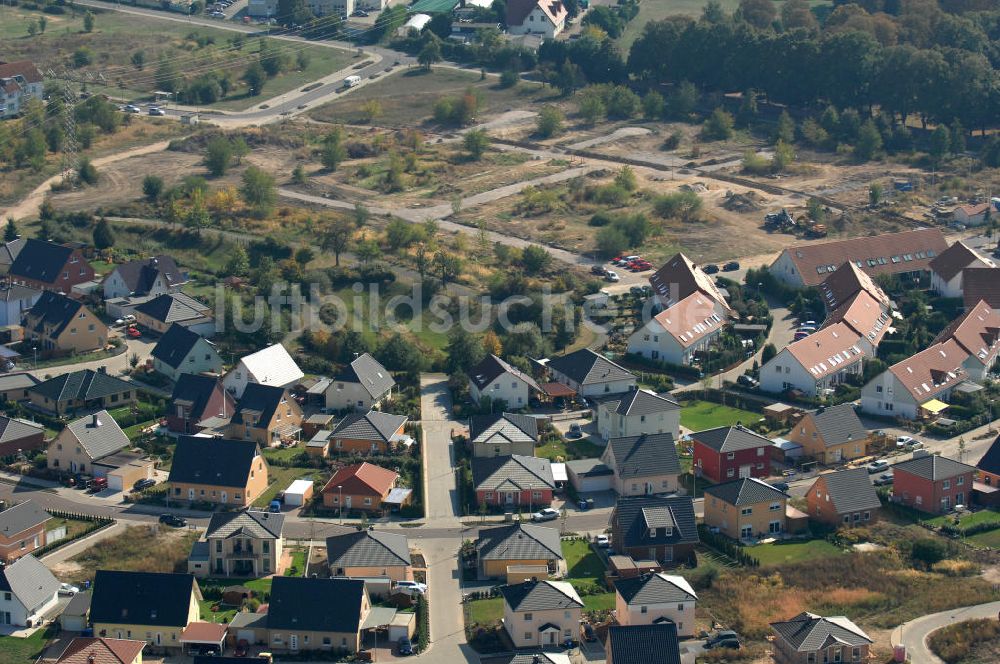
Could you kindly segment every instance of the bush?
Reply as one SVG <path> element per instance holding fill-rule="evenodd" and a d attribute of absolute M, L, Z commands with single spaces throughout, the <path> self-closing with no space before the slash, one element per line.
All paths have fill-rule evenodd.
<path fill-rule="evenodd" d="M 696 220 L 702 208 L 702 202 L 699 196 L 692 191 L 684 190 L 657 197 L 654 202 L 654 210 L 657 215 L 664 218 L 677 218 L 685 222 Z"/>
<path fill-rule="evenodd" d="M 949 664 L 966 661 L 975 646 L 1000 638 L 1000 623 L 992 619 L 979 619 L 965 621 L 949 625 L 931 633 L 928 639 L 928 645 L 935 654 Z"/>
<path fill-rule="evenodd" d="M 702 127 L 701 135 L 704 140 L 712 141 L 729 139 L 733 135 L 734 121 L 733 116 L 720 107 L 715 109 L 711 115 L 707 118 Z"/>

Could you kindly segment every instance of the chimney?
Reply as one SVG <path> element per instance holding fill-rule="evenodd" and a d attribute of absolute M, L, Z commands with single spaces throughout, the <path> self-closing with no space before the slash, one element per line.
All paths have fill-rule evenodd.
<path fill-rule="evenodd" d="M 97 368 L 99 373 L 107 374 L 107 367 L 103 365 Z"/>
<path fill-rule="evenodd" d="M 87 659 L 88 663 L 89 664 L 96 664 L 96 657 L 94 654 L 90 654 Z"/>
<path fill-rule="evenodd" d="M 96 428 L 101 426 L 102 424 L 98 417 L 98 413 L 94 413 L 92 416 L 92 427 Z"/>

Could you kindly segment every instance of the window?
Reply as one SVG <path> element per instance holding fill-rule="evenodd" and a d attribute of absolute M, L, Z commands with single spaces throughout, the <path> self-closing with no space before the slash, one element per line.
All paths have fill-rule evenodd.
<path fill-rule="evenodd" d="M 956 480 L 956 485 L 959 486 L 964 485 L 964 476 L 959 476 Z"/>
<path fill-rule="evenodd" d="M 372 503 L 372 499 L 369 497 L 365 497 L 364 500 L 364 504 L 367 505 L 371 505 Z"/>
<path fill-rule="evenodd" d="M 945 479 L 947 480 L 943 480 L 942 488 L 945 490 L 950 490 L 951 486 L 950 480 Z"/>
<path fill-rule="evenodd" d="M 640 609 L 640 613 L 642 614 L 646 614 L 648 611 L 648 607 L 646 606 L 641 606 Z"/>
<path fill-rule="evenodd" d="M 731 468 L 727 470 L 727 477 L 734 477 L 734 469 Z"/>
<path fill-rule="evenodd" d="M 262 552 L 265 553 L 269 553 L 270 551 L 270 542 L 266 540 L 262 542 Z"/>
<path fill-rule="evenodd" d="M 765 449 L 762 447 L 758 448 L 757 449 L 757 456 L 764 456 Z"/>
<path fill-rule="evenodd" d="M 752 507 L 745 507 L 741 509 L 741 515 L 744 516 L 750 516 L 752 513 Z"/>
<path fill-rule="evenodd" d="M 852 661 L 860 661 L 861 657 L 861 649 L 858 647 L 854 647 L 852 650 Z"/>
<path fill-rule="evenodd" d="M 525 640 L 529 640 L 533 637 L 532 636 L 531 632 L 525 632 L 524 637 Z"/>
<path fill-rule="evenodd" d="M 221 540 L 216 540 L 216 551 L 217 553 L 221 553 L 223 549 L 223 544 Z"/>
<path fill-rule="evenodd" d="M 484 495 L 484 499 L 487 501 L 492 500 L 493 496 L 492 492 L 486 492 Z"/>
<path fill-rule="evenodd" d="M 735 458 L 735 453 L 733 452 L 729 452 L 731 453 L 727 453 L 727 460 L 734 460 Z"/>
<path fill-rule="evenodd" d="M 323 638 L 322 642 L 324 646 L 330 646 L 331 644 L 331 638 L 329 637 L 323 637 Z"/>
<path fill-rule="evenodd" d="M 808 653 L 807 654 L 807 660 L 806 660 L 808 664 L 815 664 L 816 660 L 816 655 L 814 652 L 810 652 Z"/>
<path fill-rule="evenodd" d="M 867 512 L 867 511 L 863 513 L 863 520 L 865 521 L 869 521 L 871 516 L 870 512 Z"/>
<path fill-rule="evenodd" d="M 533 620 L 533 614 L 531 613 L 525 613 L 524 616 L 524 620 L 528 622 L 529 622 Z"/>
<path fill-rule="evenodd" d="M 781 509 L 781 503 L 779 502 L 774 502 L 769 505 L 769 510 L 772 511 L 777 511 Z"/>
<path fill-rule="evenodd" d="M 655 538 L 656 536 L 656 529 L 654 528 L 650 528 L 649 531 L 649 537 L 651 538 Z"/>

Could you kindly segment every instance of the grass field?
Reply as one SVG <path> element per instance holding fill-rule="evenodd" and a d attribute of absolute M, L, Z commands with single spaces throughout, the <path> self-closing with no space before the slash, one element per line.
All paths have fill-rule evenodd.
<path fill-rule="evenodd" d="M 978 511 L 965 514 L 960 519 L 960 527 L 964 529 L 983 523 L 1000 523 L 1000 511 L 989 509 L 984 509 Z M 927 524 L 937 526 L 954 524 L 954 515 L 942 515 L 923 521 Z"/>
<path fill-rule="evenodd" d="M 4 664 L 28 664 L 36 661 L 48 640 L 56 636 L 57 626 L 52 626 L 46 629 L 40 629 L 27 638 L 19 638 L 11 636 L 0 635 L 0 661 Z"/>
<path fill-rule="evenodd" d="M 198 533 L 193 531 L 181 531 L 165 527 L 135 526 L 116 536 L 100 541 L 82 553 L 69 560 L 79 568 L 67 575 L 69 581 L 78 582 L 93 579 L 97 570 L 101 569 L 174 573 L 187 571 L 186 562 L 193 542 L 198 539 Z"/>
<path fill-rule="evenodd" d="M 822 538 L 805 542 L 775 543 L 764 544 L 746 548 L 745 551 L 759 560 L 762 567 L 780 565 L 799 562 L 842 554 L 840 549 Z"/>
<path fill-rule="evenodd" d="M 567 578 L 584 580 L 595 583 L 604 573 L 605 568 L 600 559 L 594 552 L 587 541 L 581 540 L 574 540 L 570 541 L 563 541 L 561 545 L 563 555 L 567 565 Z"/>
<path fill-rule="evenodd" d="M 681 425 L 693 431 L 699 431 L 716 427 L 730 426 L 740 422 L 746 424 L 757 421 L 761 418 L 760 414 L 715 403 L 702 401 L 684 402 L 681 412 Z"/>
<path fill-rule="evenodd" d="M 600 456 L 604 448 L 585 438 L 579 439 L 569 439 L 551 440 L 536 449 L 535 455 L 540 458 L 547 458 L 551 460 L 561 457 L 568 460 L 573 459 L 595 458 Z"/>
<path fill-rule="evenodd" d="M 500 620 L 503 616 L 503 597 L 478 600 L 470 603 L 470 617 L 473 622 L 482 625 L 487 625 Z"/>
<path fill-rule="evenodd" d="M 253 506 L 258 507 L 268 507 L 269 503 L 273 500 L 278 492 L 285 490 L 293 480 L 309 476 L 315 479 L 322 473 L 316 469 L 304 468 L 287 468 L 272 466 L 269 469 L 269 479 L 270 483 L 267 489 L 253 502 Z"/>

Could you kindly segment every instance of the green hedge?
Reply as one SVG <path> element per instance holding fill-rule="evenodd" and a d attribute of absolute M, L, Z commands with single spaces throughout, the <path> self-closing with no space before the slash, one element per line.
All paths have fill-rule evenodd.
<path fill-rule="evenodd" d="M 415 650 L 419 652 L 425 649 L 429 643 L 429 606 L 428 601 L 425 595 L 419 595 L 417 602 L 416 609 L 417 625 L 415 646 Z"/>
<path fill-rule="evenodd" d="M 725 536 L 714 533 L 704 524 L 700 524 L 698 527 L 701 542 L 709 548 L 736 561 L 740 564 L 747 567 L 759 567 L 760 563 L 758 559 L 745 552 L 744 548 L 738 543 Z"/>

